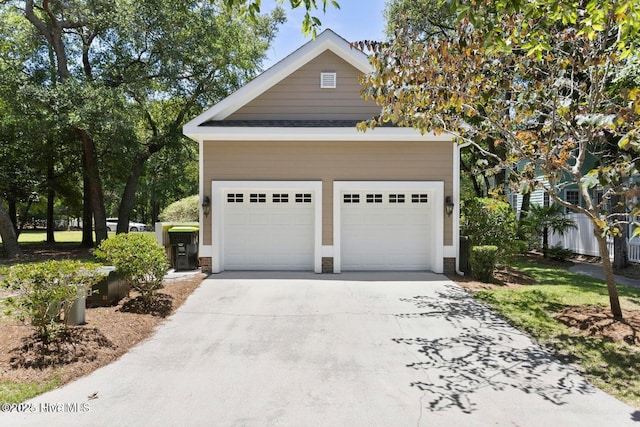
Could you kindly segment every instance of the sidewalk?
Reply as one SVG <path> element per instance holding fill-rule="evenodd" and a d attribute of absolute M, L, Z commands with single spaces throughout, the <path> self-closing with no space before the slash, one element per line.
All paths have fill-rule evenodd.
<path fill-rule="evenodd" d="M 574 265 L 568 268 L 568 270 L 575 273 L 580 274 L 599 279 L 605 281 L 604 274 L 601 264 L 584 263 L 576 262 L 574 260 Z M 640 287 L 640 280 L 630 278 L 623 276 L 618 275 L 614 275 L 616 283 L 633 287 Z"/>

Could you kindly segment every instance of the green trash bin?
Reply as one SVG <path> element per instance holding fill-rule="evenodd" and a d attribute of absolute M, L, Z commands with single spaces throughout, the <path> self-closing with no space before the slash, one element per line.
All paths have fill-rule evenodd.
<path fill-rule="evenodd" d="M 168 230 L 170 244 L 172 247 L 172 263 L 173 267 L 176 271 L 187 270 L 193 270 L 198 268 L 198 227 L 188 226 L 174 226 Z"/>

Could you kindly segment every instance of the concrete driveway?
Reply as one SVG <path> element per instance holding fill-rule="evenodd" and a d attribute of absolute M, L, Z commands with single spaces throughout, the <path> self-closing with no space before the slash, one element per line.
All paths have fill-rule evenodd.
<path fill-rule="evenodd" d="M 149 339 L 114 363 L 60 389 L 47 393 L 28 402 L 38 414 L 0 414 L 0 425 L 95 426 L 453 426 L 615 426 L 640 425 L 640 413 L 595 388 L 569 368 L 563 366 L 483 306 L 474 302 L 465 292 L 443 276 L 428 273 L 315 275 L 307 274 L 224 273 L 207 279 L 178 311 Z M 87 400 L 95 392 L 98 399 Z"/>

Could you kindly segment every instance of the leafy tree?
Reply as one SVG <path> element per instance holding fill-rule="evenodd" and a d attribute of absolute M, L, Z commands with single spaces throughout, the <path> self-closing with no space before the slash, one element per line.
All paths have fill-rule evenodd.
<path fill-rule="evenodd" d="M 517 223 L 514 212 L 508 203 L 500 200 L 488 198 L 473 198 L 463 202 L 461 210 L 461 233 L 471 239 L 471 243 L 475 246 L 498 246 L 497 256 L 502 260 L 519 251 L 520 247 L 517 235 Z"/>
<path fill-rule="evenodd" d="M 311 34 L 315 38 L 317 31 L 322 25 L 318 17 L 311 15 L 311 11 L 321 8 L 324 13 L 329 5 L 339 9 L 339 2 L 335 0 L 276 0 L 283 4 L 288 3 L 293 10 L 299 7 L 304 7 L 306 12 L 303 18 L 302 26 L 302 30 L 305 35 Z M 260 13 L 261 0 L 223 0 L 229 9 L 236 10 L 253 17 Z"/>
<path fill-rule="evenodd" d="M 458 17 L 454 36 L 434 38 L 424 42 L 417 41 L 410 29 L 398 24 L 396 36 L 388 45 L 372 45 L 374 73 L 364 78 L 366 96 L 375 100 L 382 108 L 380 118 L 360 126 L 364 129 L 389 121 L 425 131 L 448 132 L 476 147 L 487 157 L 500 162 L 500 158 L 477 142 L 488 139 L 507 153 L 502 165 L 524 193 L 542 185 L 556 204 L 587 215 L 594 226 L 606 279 L 612 313 L 617 320 L 623 318 L 606 241 L 606 233 L 617 234 L 626 217 L 604 211 L 605 204 L 616 194 L 629 204 L 636 187 L 628 178 L 638 174 L 640 145 L 638 118 L 640 111 L 640 87 L 618 85 L 625 69 L 638 67 L 637 50 L 640 32 L 640 1 L 550 1 L 546 0 L 462 2 L 456 0 L 449 2 Z M 563 190 L 567 185 L 578 186 L 584 204 L 575 204 L 563 199 Z M 603 196 L 598 200 L 591 195 L 595 187 L 603 188 Z M 640 213 L 635 204 L 625 209 L 633 215 Z"/>
<path fill-rule="evenodd" d="M 199 195 L 193 195 L 174 202 L 165 208 L 160 215 L 159 220 L 167 222 L 195 222 L 199 221 Z"/>

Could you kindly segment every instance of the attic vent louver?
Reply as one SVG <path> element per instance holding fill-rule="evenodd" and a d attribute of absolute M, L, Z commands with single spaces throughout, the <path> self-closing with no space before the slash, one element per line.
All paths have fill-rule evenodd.
<path fill-rule="evenodd" d="M 322 72 L 320 78 L 321 82 L 321 88 L 336 88 L 336 80 L 337 80 L 335 72 Z"/>

